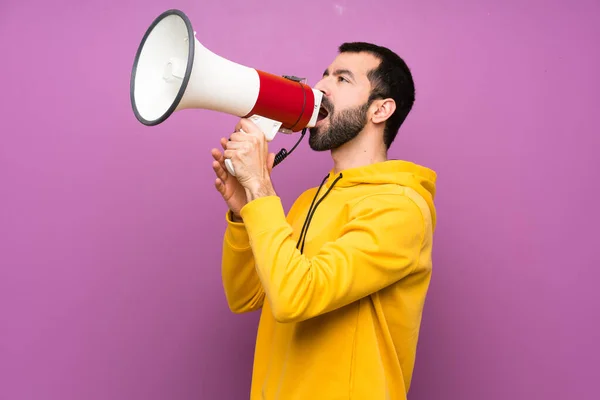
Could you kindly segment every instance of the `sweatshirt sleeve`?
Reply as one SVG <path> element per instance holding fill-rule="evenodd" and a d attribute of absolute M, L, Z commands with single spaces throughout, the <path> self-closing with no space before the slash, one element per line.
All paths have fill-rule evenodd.
<path fill-rule="evenodd" d="M 229 210 L 226 215 L 227 226 L 224 236 L 222 251 L 222 264 L 221 268 L 223 285 L 226 298 L 230 309 L 235 313 L 243 313 L 257 310 L 262 307 L 265 294 L 255 268 L 255 262 L 252 250 L 244 223 L 231 221 Z"/>
<path fill-rule="evenodd" d="M 415 269 L 418 262 L 425 233 L 425 224 L 420 208 L 408 197 L 398 194 L 370 196 L 352 207 L 349 220 L 336 240 L 328 242 L 311 258 L 299 252 L 292 237 L 292 228 L 286 220 L 280 198 L 276 196 L 258 198 L 246 205 L 241 211 L 247 231 L 249 241 L 254 253 L 257 272 L 276 319 L 280 322 L 288 322 L 305 320 L 336 309 L 369 295 L 407 276 Z"/>

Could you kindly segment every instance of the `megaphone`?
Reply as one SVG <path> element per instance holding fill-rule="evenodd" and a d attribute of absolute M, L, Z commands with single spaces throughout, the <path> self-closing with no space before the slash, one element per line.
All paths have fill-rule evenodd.
<path fill-rule="evenodd" d="M 187 109 L 206 109 L 225 113 L 242 118 L 250 118 L 265 134 L 266 140 L 271 141 L 278 132 L 289 133 L 304 131 L 316 124 L 323 93 L 308 86 L 302 79 L 291 76 L 280 76 L 236 63 L 213 53 L 198 41 L 189 18 L 180 10 L 172 9 L 164 12 L 155 19 L 145 33 L 136 53 L 130 81 L 130 98 L 134 114 L 139 122 L 147 126 L 153 126 L 162 123 L 176 111 Z M 226 166 L 231 174 L 236 175 L 231 161 L 226 159 Z"/>

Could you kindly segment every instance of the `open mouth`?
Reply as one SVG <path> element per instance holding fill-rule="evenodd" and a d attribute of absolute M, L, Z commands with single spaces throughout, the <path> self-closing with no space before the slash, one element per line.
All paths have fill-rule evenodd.
<path fill-rule="evenodd" d="M 326 108 L 322 105 L 320 108 L 318 116 L 317 121 L 320 121 L 328 117 L 329 113 Z"/>

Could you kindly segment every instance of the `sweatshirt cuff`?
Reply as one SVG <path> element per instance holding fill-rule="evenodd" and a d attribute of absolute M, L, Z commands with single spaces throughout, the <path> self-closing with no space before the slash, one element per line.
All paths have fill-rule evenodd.
<path fill-rule="evenodd" d="M 276 196 L 268 196 L 255 199 L 247 204 L 241 209 L 240 214 L 243 219 L 247 234 L 250 238 L 265 231 L 269 231 L 274 229 L 281 228 L 282 224 L 287 224 L 285 213 L 280 197 Z"/>
<path fill-rule="evenodd" d="M 245 249 L 250 246 L 249 241 L 248 233 L 246 230 L 244 222 L 237 222 L 232 220 L 231 215 L 231 211 L 227 210 L 226 216 L 227 228 L 225 234 L 225 239 L 230 246 L 234 248 L 241 249 Z"/>

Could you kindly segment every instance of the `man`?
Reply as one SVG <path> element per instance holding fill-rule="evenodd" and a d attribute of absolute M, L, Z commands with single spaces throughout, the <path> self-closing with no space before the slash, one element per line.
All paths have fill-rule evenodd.
<path fill-rule="evenodd" d="M 268 151 L 264 136 L 251 121 L 242 118 L 230 140 L 221 139 L 222 152 L 213 148 L 215 185 L 229 207 L 223 247 L 222 272 L 224 288 L 229 307 L 237 314 L 262 309 L 255 351 L 251 399 L 406 399 L 411 380 L 423 307 L 430 280 L 432 239 L 436 218 L 434 203 L 436 174 L 431 170 L 409 162 L 387 159 L 387 151 L 414 102 L 414 88 L 410 71 L 402 59 L 388 49 L 367 43 L 346 43 L 339 48 L 339 53 L 315 88 L 323 92 L 323 117 L 310 132 L 309 145 L 315 151 L 330 151 L 334 166 L 320 186 L 306 191 L 295 201 L 287 216 L 269 178 L 274 158 Z M 224 166 L 224 157 L 232 160 L 238 179 L 229 176 Z"/>

